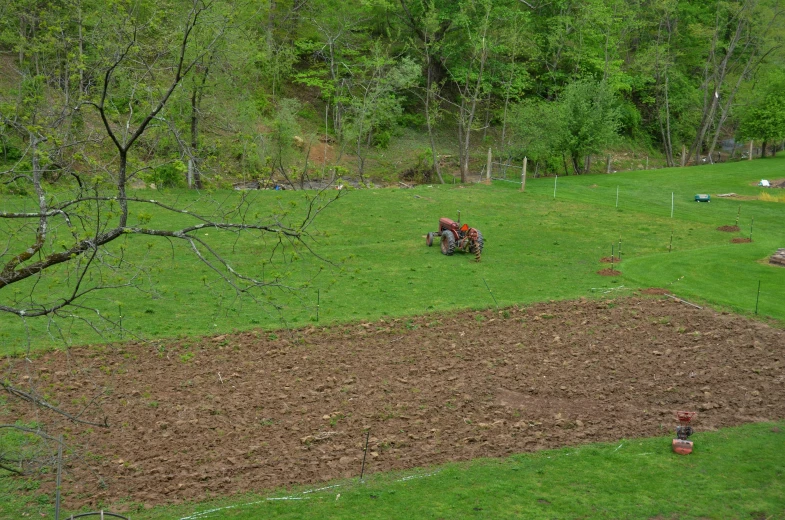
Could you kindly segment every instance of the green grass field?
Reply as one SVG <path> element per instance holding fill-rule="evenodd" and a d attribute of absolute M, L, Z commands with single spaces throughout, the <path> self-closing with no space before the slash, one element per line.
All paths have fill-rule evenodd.
<path fill-rule="evenodd" d="M 153 267 L 143 292 L 105 292 L 83 303 L 98 306 L 105 315 L 123 318 L 124 337 L 161 338 L 310 324 L 318 320 L 327 323 L 459 309 L 524 304 L 537 301 L 625 294 L 642 287 L 663 287 L 686 299 L 753 315 L 760 282 L 759 314 L 781 327 L 785 320 L 785 270 L 764 262 L 778 247 L 785 247 L 785 203 L 759 201 L 758 179 L 785 179 L 785 157 L 720 165 L 578 177 L 528 179 L 525 194 L 514 183 L 350 191 L 321 216 L 314 229 L 314 247 L 329 263 L 305 255 L 282 266 L 264 263 L 270 247 L 259 239 L 209 236 L 214 247 L 232 254 L 234 268 L 258 275 L 276 270 L 287 275 L 293 291 L 272 289 L 267 296 L 282 307 L 282 315 L 269 305 L 235 298 L 208 269 L 193 260 L 186 248 L 135 236 L 125 239 L 128 262 L 145 260 Z M 135 513 L 132 518 L 178 518 L 213 507 L 235 506 L 209 518 L 476 518 L 651 518 L 785 518 L 782 440 L 771 431 L 774 425 L 757 424 L 719 432 L 700 432 L 695 456 L 681 458 L 670 455 L 667 438 L 625 441 L 622 447 L 592 446 L 442 468 L 432 477 L 396 482 L 396 476 L 375 476 L 366 483 L 344 482 L 340 491 L 315 493 L 306 501 L 264 501 L 251 507 L 241 505 L 260 497 L 226 499 L 215 504 L 189 505 Z M 37 349 L 101 341 L 79 322 L 45 323 L 0 316 L 0 354 L 20 353 L 29 339 Z M 487 241 L 481 264 L 474 263 L 469 255 L 446 257 L 425 245 L 424 233 L 435 230 L 439 216 L 456 217 L 459 209 L 463 220 L 482 231 Z M 252 195 L 261 213 L 275 207 L 303 208 L 302 192 L 259 192 Z M 35 485 L 0 479 L 0 517 L 9 519 L 24 498 L 12 493 L 14 487 Z M 599 277 L 600 259 L 617 249 L 621 238 L 623 259 L 618 277 Z M 198 196 L 187 192 L 156 192 L 154 197 L 190 203 Z M 739 211 L 740 233 L 717 232 L 717 226 L 734 224 Z M 732 237 L 748 236 L 753 217 L 752 243 L 731 244 Z M 712 203 L 694 203 L 695 193 L 712 193 Z M 721 199 L 715 194 L 735 191 L 742 199 Z M 41 497 L 41 510 L 51 512 L 51 497 Z M 6 197 L 3 206 L 21 206 L 21 200 Z M 153 212 L 151 226 L 164 216 Z"/>
<path fill-rule="evenodd" d="M 122 241 L 127 261 L 147 262 L 153 269 L 137 290 L 104 291 L 82 303 L 100 308 L 102 316 L 121 322 L 127 330 L 122 337 L 154 338 L 221 333 L 258 327 L 268 328 L 297 327 L 317 320 L 321 323 L 417 314 L 429 311 L 498 306 L 596 295 L 613 288 L 664 287 L 682 297 L 752 314 L 760 281 L 759 315 L 785 321 L 785 269 L 767 265 L 764 260 L 785 243 L 785 203 L 753 200 L 763 191 L 754 185 L 760 178 L 785 178 L 785 157 L 693 168 L 631 172 L 594 176 L 529 179 L 525 194 L 513 183 L 352 191 L 332 205 L 315 223 L 313 247 L 329 264 L 306 254 L 286 257 L 287 263 L 269 263 L 269 244 L 251 237 L 235 242 L 235 237 L 211 233 L 204 238 L 231 258 L 233 268 L 259 276 L 280 273 L 294 290 L 270 289 L 261 301 L 238 299 L 209 269 L 195 260 L 186 246 L 134 235 Z M 0 353 L 20 352 L 29 337 L 37 348 L 120 339 L 119 333 L 101 340 L 80 321 L 23 320 L 0 315 Z M 474 263 L 469 255 L 442 256 L 436 247 L 426 248 L 424 234 L 436 228 L 439 216 L 455 218 L 460 209 L 463 221 L 482 230 L 487 243 L 481 264 Z M 295 213 L 304 207 L 302 192 L 253 192 L 254 206 L 261 214 L 285 206 Z M 600 258 L 609 256 L 621 240 L 623 262 L 620 277 L 599 277 Z M 160 192 L 140 195 L 198 205 L 196 193 Z M 712 194 L 734 192 L 751 200 L 713 198 L 711 203 L 695 203 L 692 196 L 703 192 Z M 171 218 L 147 208 L 135 207 L 131 215 L 148 212 L 151 227 Z M 740 209 L 740 233 L 717 232 L 717 226 L 734 224 Z M 730 238 L 748 236 L 753 218 L 752 243 L 732 244 Z M 64 281 L 55 277 L 41 282 L 52 287 Z M 26 286 L 5 289 L 24 296 Z M 280 313 L 268 303 L 272 301 L 281 306 Z M 22 204 L 10 198 L 3 204 Z M 671 219 L 671 194 L 675 201 Z"/>

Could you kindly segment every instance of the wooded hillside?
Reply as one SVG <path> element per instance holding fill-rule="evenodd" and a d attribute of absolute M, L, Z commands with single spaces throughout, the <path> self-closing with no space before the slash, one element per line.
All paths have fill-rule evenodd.
<path fill-rule="evenodd" d="M 421 136 L 421 151 L 403 159 L 400 171 L 383 173 L 394 177 L 407 168 L 417 177 L 435 182 L 450 173 L 467 180 L 473 153 L 478 161 L 491 146 L 496 157 L 518 161 L 526 156 L 543 171 L 578 173 L 588 170 L 590 157 L 623 140 L 662 154 L 666 165 L 715 160 L 724 140 L 756 141 L 765 151 L 785 139 L 785 5 L 779 0 L 703 1 L 552 0 L 369 0 L 343 3 L 334 0 L 204 1 L 5 0 L 0 8 L 0 161 L 3 190 L 26 191 L 25 175 L 38 171 L 45 179 L 82 182 L 83 176 L 126 177 L 131 186 L 154 183 L 160 186 L 224 186 L 239 180 L 303 187 L 307 181 L 349 175 L 363 182 L 382 173 L 371 164 L 408 127 Z M 439 161 L 439 155 L 452 155 L 452 162 Z M 739 152 L 726 141 L 725 152 Z"/>

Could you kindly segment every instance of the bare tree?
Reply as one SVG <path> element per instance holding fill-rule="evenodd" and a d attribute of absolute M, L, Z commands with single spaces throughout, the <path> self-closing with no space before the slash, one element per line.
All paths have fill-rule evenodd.
<path fill-rule="evenodd" d="M 86 297 L 108 289 L 142 290 L 139 284 L 149 266 L 133 261 L 126 252 L 129 237 L 144 236 L 184 246 L 238 295 L 262 303 L 261 294 L 268 286 L 285 287 L 282 279 L 262 273 L 244 273 L 233 268 L 229 257 L 205 238 L 205 231 L 241 236 L 250 233 L 266 239 L 272 255 L 291 247 L 309 250 L 309 225 L 335 197 L 312 196 L 297 222 L 283 212 L 261 217 L 252 196 L 245 193 L 231 194 L 223 200 L 207 200 L 196 209 L 173 201 L 140 198 L 129 193 L 129 183 L 148 166 L 134 156 L 148 134 L 168 131 L 165 109 L 173 94 L 210 54 L 221 39 L 227 20 L 211 1 L 194 0 L 180 22 L 175 41 L 150 43 L 149 26 L 132 11 L 119 14 L 113 29 L 120 43 L 102 56 L 97 91 L 75 107 L 65 104 L 48 111 L 43 108 L 64 97 L 52 89 L 43 93 L 36 111 L 19 105 L 33 98 L 20 96 L 19 103 L 0 105 L 14 108 L 0 113 L 1 122 L 27 144 L 22 157 L 9 170 L 0 172 L 0 182 L 30 196 L 33 207 L 22 196 L 14 199 L 17 205 L 0 212 L 0 319 L 45 320 L 56 334 L 58 319 L 84 322 L 98 334 L 120 328 L 122 324 L 91 306 Z M 0 452 L 0 468 L 16 473 L 28 472 L 51 460 L 51 445 L 60 442 L 54 434 L 59 425 L 55 419 L 102 428 L 110 427 L 100 407 L 106 389 L 94 387 L 75 411 L 48 396 L 40 386 L 27 342 L 24 356 L 9 359 L 0 378 L 0 387 L 14 403 L 13 410 L 27 410 L 24 417 L 36 417 L 35 426 L 18 421 L 0 425 L 0 433 L 11 430 L 45 441 L 44 450 L 36 455 Z M 55 135 L 59 124 L 78 114 L 104 133 L 77 140 L 70 131 Z M 172 217 L 162 220 L 173 224 L 151 228 L 139 211 L 149 206 Z M 46 180 L 54 171 L 67 173 L 56 186 Z M 42 115 L 48 113 L 47 130 L 40 124 Z M 116 99 L 125 99 L 126 109 L 119 110 Z M 69 163 L 59 159 L 69 155 Z"/>
<path fill-rule="evenodd" d="M 700 153 L 710 134 L 712 139 L 708 150 L 709 161 L 721 134 L 722 128 L 730 113 L 736 95 L 744 80 L 752 74 L 759 64 L 773 49 L 763 50 L 762 45 L 768 32 L 775 24 L 782 11 L 775 9 L 766 23 L 758 24 L 756 18 L 756 10 L 760 4 L 757 0 L 746 0 L 736 5 L 718 4 L 711 47 L 704 68 L 702 85 L 703 97 L 702 115 L 689 155 L 695 157 L 696 162 L 700 164 Z M 737 81 L 728 87 L 726 83 L 728 78 L 736 75 Z M 722 40 L 724 35 L 728 41 Z"/>

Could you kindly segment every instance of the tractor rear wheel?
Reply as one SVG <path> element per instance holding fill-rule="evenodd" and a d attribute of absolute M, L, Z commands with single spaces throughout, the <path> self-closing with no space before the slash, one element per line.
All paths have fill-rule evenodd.
<path fill-rule="evenodd" d="M 441 235 L 441 250 L 442 254 L 450 256 L 454 254 L 455 248 L 455 240 L 454 236 L 450 230 L 444 230 Z"/>
<path fill-rule="evenodd" d="M 430 232 L 426 234 L 426 244 L 428 247 L 432 246 L 433 242 L 433 237 L 434 233 Z"/>

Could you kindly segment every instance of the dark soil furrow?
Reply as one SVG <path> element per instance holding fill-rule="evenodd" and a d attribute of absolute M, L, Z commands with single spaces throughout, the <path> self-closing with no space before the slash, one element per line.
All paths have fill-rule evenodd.
<path fill-rule="evenodd" d="M 527 308 L 427 316 L 285 332 L 254 332 L 208 338 L 71 349 L 68 354 L 52 353 L 33 360 L 38 374 L 32 381 L 69 407 L 96 387 L 110 388 L 100 405 L 112 428 L 71 428 L 68 439 L 82 446 L 83 458 L 70 464 L 66 485 L 66 506 L 117 505 L 124 500 L 153 504 L 317 482 L 359 474 L 365 429 L 371 432 L 367 471 L 376 472 L 592 442 L 667 434 L 675 424 L 675 410 L 699 410 L 695 429 L 702 430 L 785 417 L 785 332 L 738 316 L 697 309 L 669 300 L 634 298 L 612 301 L 584 300 L 535 305 Z M 95 473 L 106 479 L 108 488 L 98 488 Z"/>

